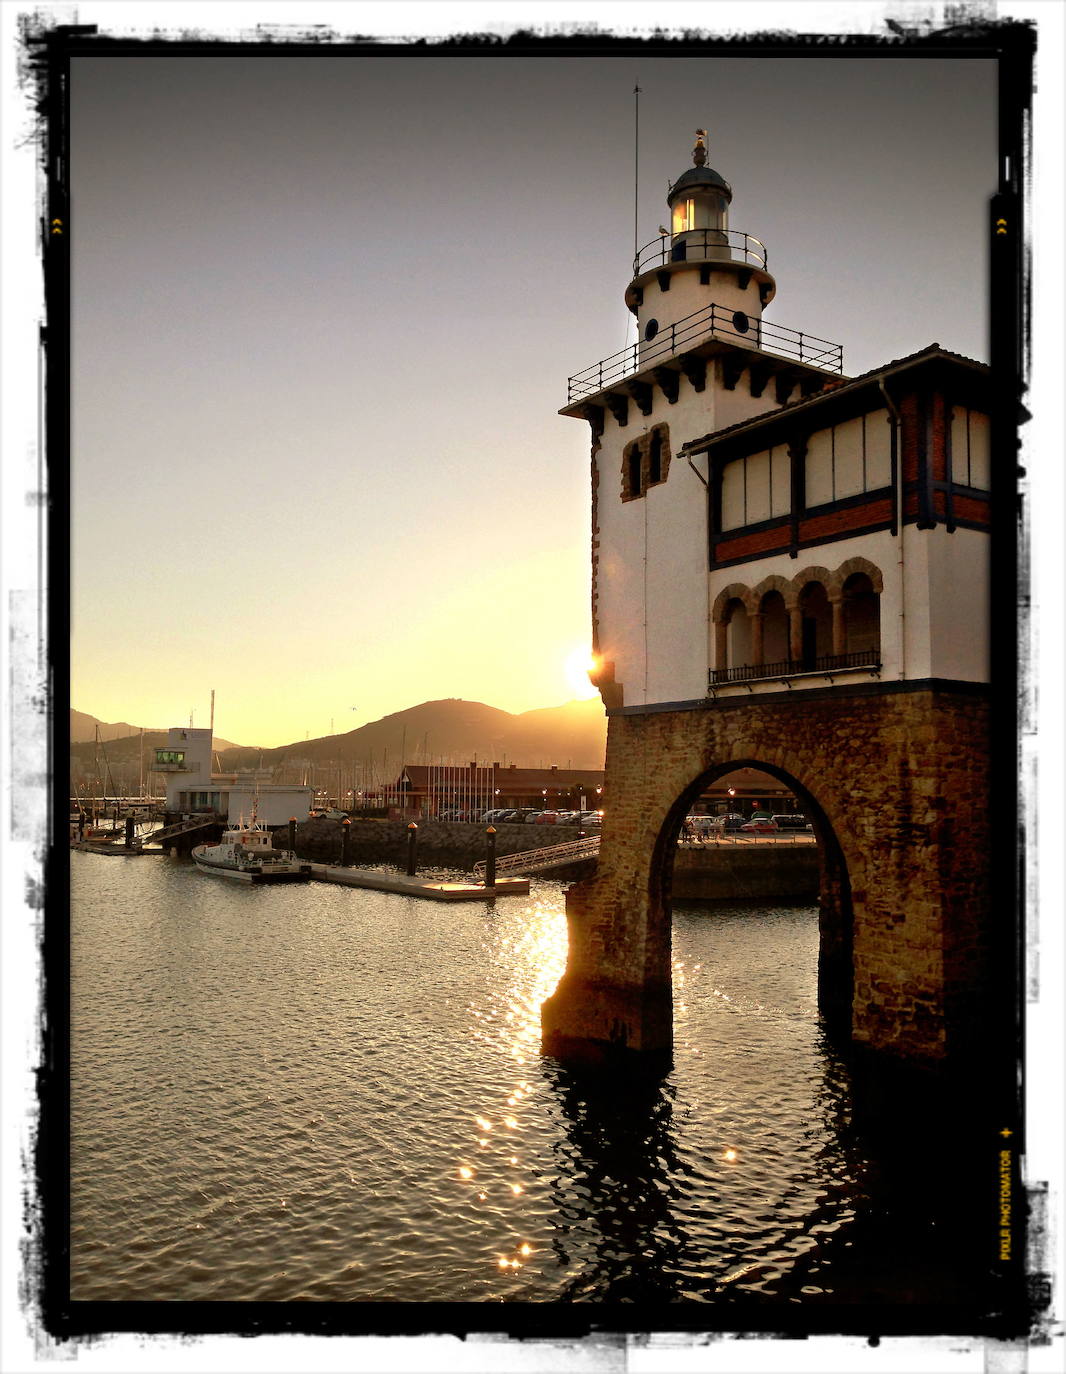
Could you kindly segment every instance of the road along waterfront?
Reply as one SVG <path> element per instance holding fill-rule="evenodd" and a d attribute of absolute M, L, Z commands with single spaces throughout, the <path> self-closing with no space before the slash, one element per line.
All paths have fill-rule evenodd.
<path fill-rule="evenodd" d="M 666 1077 L 578 1073 L 539 1053 L 539 1008 L 564 969 L 563 885 L 535 878 L 529 897 L 443 907 L 400 895 L 319 884 L 259 888 L 213 882 L 169 857 L 130 865 L 72 852 L 71 1266 L 73 1299 L 486 1301 L 857 1302 L 870 1288 L 903 1302 L 941 1300 L 963 1282 L 929 1245 L 938 1216 L 923 1205 L 886 1238 L 889 1174 L 850 1119 L 848 1068 L 826 1044 L 816 1016 L 817 913 L 811 906 L 678 907 L 674 917 L 675 1063 Z"/>

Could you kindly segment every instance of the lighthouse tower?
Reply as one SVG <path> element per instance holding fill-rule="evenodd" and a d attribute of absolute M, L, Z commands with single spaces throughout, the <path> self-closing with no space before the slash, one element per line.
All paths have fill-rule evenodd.
<path fill-rule="evenodd" d="M 988 554 L 992 465 L 986 367 L 933 345 L 856 377 L 843 376 L 841 346 L 763 317 L 777 290 L 762 241 L 729 225 L 733 189 L 708 163 L 702 129 L 692 160 L 668 191 L 669 227 L 637 252 L 624 298 L 637 321 L 637 342 L 570 377 L 565 415 L 586 420 L 591 428 L 593 654 L 608 725 L 604 828 L 596 877 L 570 890 L 568 970 L 542 1013 L 546 1047 L 558 1053 L 588 1041 L 663 1051 L 671 1044 L 670 890 L 677 833 L 687 811 L 718 778 L 747 765 L 771 774 L 800 798 L 815 827 L 821 869 L 819 995 L 822 1011 L 846 1038 L 905 1057 L 936 1062 L 974 1045 L 989 961 L 987 878 Z"/>
<path fill-rule="evenodd" d="M 625 299 L 637 322 L 639 342 L 571 377 L 565 414 L 589 421 L 593 437 L 593 651 L 598 661 L 598 682 L 607 708 L 705 697 L 708 678 L 708 639 L 698 628 L 706 622 L 708 522 L 707 462 L 693 462 L 681 448 L 701 435 L 720 431 L 840 382 L 842 348 L 809 333 L 763 321 L 763 310 L 777 291 L 764 246 L 752 233 L 728 228 L 731 186 L 707 165 L 703 130 L 698 133 L 691 166 L 672 184 L 668 197 L 671 229 L 637 251 Z M 773 517 L 785 511 L 791 495 L 787 456 L 778 454 L 765 491 L 752 492 L 752 513 Z"/>

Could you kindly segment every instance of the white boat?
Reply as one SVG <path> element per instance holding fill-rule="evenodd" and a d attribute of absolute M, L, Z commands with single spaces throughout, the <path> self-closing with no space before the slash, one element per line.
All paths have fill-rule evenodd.
<path fill-rule="evenodd" d="M 249 825 L 241 823 L 224 831 L 220 843 L 193 847 L 192 859 L 202 871 L 244 882 L 259 883 L 306 881 L 311 878 L 311 864 L 298 861 L 293 853 L 276 850 L 272 844 L 272 833 L 258 824 L 254 816 Z"/>

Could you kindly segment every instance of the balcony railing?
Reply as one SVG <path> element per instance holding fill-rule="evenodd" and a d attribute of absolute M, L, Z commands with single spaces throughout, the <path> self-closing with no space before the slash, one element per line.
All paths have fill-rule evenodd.
<path fill-rule="evenodd" d="M 710 681 L 712 685 L 740 682 L 761 679 L 777 679 L 811 673 L 826 673 L 866 667 L 880 667 L 880 650 L 870 649 L 841 654 L 819 656 L 811 660 L 787 660 L 758 665 L 742 665 L 736 667 L 712 670 Z"/>
<path fill-rule="evenodd" d="M 742 263 L 748 266 L 767 269 L 767 250 L 758 239 L 742 231 L 711 229 L 683 230 L 675 235 L 661 235 L 638 250 L 633 262 L 634 276 L 672 262 L 722 260 Z"/>
<path fill-rule="evenodd" d="M 810 366 L 839 373 L 842 369 L 842 346 L 803 332 L 761 320 L 755 320 L 741 312 L 713 303 L 662 329 L 651 341 L 637 342 L 568 378 L 568 405 L 616 385 L 636 373 L 658 364 L 680 352 L 686 351 L 711 338 L 719 338 L 796 360 Z"/>

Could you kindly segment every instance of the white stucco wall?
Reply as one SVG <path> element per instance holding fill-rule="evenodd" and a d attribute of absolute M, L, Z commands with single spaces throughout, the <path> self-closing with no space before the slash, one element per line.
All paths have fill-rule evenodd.
<path fill-rule="evenodd" d="M 723 309 L 729 318 L 736 311 L 743 311 L 756 324 L 761 318 L 762 310 L 757 282 L 753 276 L 744 290 L 739 288 L 737 275 L 731 271 L 713 271 L 711 281 L 703 286 L 699 279 L 699 263 L 670 273 L 670 289 L 663 293 L 654 274 L 643 280 L 643 302 L 637 309 L 638 337 L 641 341 L 641 357 L 661 343 L 671 324 L 708 307 L 713 303 Z M 659 333 L 648 345 L 643 343 L 646 325 L 652 317 L 658 321 Z M 759 346 L 754 326 L 749 336 L 752 346 Z M 730 332 L 729 339 L 736 343 L 736 337 Z"/>
<path fill-rule="evenodd" d="M 932 676 L 969 681 L 989 681 L 989 538 L 984 532 L 959 528 L 949 535 L 942 525 L 924 533 L 928 550 L 930 622 L 930 660 Z"/>

